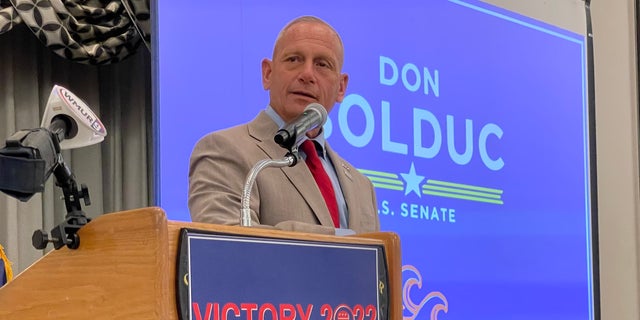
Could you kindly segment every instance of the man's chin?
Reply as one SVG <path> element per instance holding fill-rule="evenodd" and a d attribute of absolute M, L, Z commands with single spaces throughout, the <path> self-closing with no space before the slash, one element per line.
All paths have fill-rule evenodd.
<path fill-rule="evenodd" d="M 298 106 L 302 107 L 302 110 L 312 103 L 319 103 L 317 100 L 310 97 L 303 96 L 299 96 L 292 100 L 292 105 L 295 105 L 297 108 Z"/>

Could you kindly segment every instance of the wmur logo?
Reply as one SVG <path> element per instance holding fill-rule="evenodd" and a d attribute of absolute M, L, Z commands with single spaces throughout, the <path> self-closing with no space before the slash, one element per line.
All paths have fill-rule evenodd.
<path fill-rule="evenodd" d="M 98 118 L 86 105 L 83 101 L 64 88 L 59 88 L 59 96 L 65 101 L 68 106 L 70 106 L 70 110 L 76 114 L 83 122 L 93 129 L 100 133 L 107 134 L 104 126 Z"/>

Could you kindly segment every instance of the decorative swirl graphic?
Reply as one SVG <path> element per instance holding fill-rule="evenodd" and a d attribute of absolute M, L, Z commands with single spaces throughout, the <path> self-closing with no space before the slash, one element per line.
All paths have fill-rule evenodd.
<path fill-rule="evenodd" d="M 410 311 L 408 312 L 412 315 L 403 317 L 406 320 L 411 320 L 415 319 L 426 304 L 436 298 L 440 299 L 441 303 L 437 303 L 432 307 L 430 315 L 430 320 L 437 320 L 440 311 L 448 312 L 448 302 L 445 296 L 440 292 L 434 291 L 429 293 L 421 300 L 419 304 L 414 303 L 410 295 L 411 289 L 417 285 L 418 289 L 422 288 L 422 277 L 417 268 L 411 265 L 404 265 L 402 269 L 403 274 L 406 271 L 411 272 L 414 276 L 407 279 L 403 286 L 403 301 L 404 309 Z"/>

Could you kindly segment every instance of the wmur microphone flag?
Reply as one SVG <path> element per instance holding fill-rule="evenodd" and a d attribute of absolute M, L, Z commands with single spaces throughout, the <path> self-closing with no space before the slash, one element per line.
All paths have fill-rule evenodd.
<path fill-rule="evenodd" d="M 13 276 L 11 266 L 11 264 L 6 255 L 4 251 L 4 249 L 1 244 L 0 247 L 0 287 L 1 287 L 9 281 L 11 281 Z"/>

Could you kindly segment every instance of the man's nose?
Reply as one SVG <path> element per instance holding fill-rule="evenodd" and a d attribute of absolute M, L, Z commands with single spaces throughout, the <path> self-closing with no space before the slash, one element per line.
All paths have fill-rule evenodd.
<path fill-rule="evenodd" d="M 299 79 L 301 82 L 308 83 L 315 83 L 316 79 L 315 71 L 313 62 L 307 62 L 303 64 L 299 74 Z"/>

